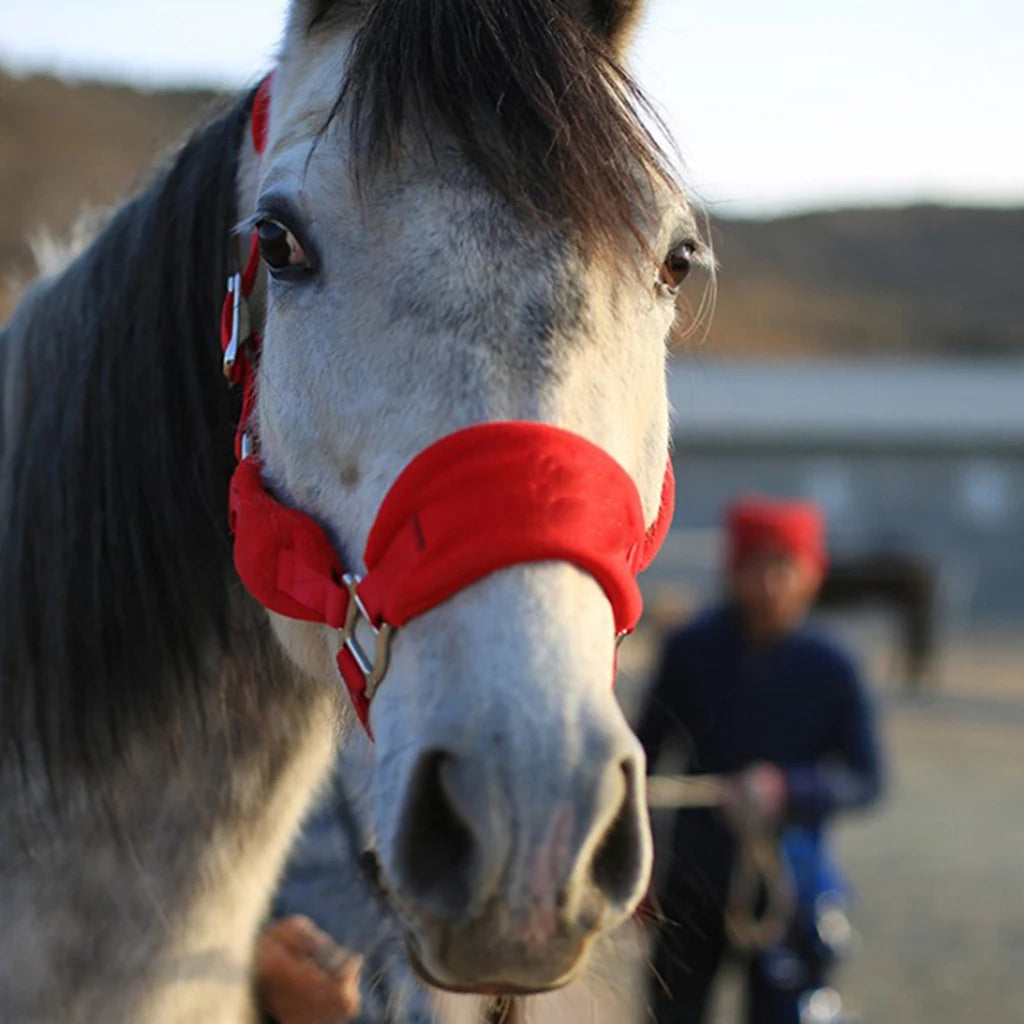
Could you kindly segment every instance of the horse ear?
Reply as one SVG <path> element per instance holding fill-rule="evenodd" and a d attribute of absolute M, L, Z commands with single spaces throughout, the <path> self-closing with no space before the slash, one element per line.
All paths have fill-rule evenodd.
<path fill-rule="evenodd" d="M 567 0 L 567 5 L 582 21 L 608 40 L 616 50 L 621 51 L 627 46 L 648 0 Z"/>

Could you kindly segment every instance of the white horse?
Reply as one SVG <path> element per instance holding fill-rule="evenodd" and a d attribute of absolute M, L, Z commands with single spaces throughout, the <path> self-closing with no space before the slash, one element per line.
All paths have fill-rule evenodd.
<path fill-rule="evenodd" d="M 245 592 L 233 567 L 226 512 L 237 401 L 224 385 L 215 338 L 225 279 L 244 262 L 252 229 L 263 257 L 249 305 L 262 339 L 250 429 L 268 489 L 317 521 L 344 562 L 355 567 L 385 494 L 415 454 L 456 430 L 501 420 L 546 424 L 584 440 L 623 470 L 648 526 L 658 517 L 669 436 L 663 361 L 677 286 L 701 248 L 692 214 L 643 124 L 642 102 L 618 62 L 642 5 L 632 0 L 293 0 L 275 77 L 263 154 L 248 141 L 253 95 L 197 134 L 146 191 L 117 211 L 97 240 L 62 273 L 35 285 L 0 335 L 0 1020 L 5 1024 L 233 1024 L 252 1019 L 251 950 L 289 843 L 328 764 L 348 705 L 338 697 L 338 630 L 266 612 Z M 583 969 L 591 942 L 630 916 L 647 885 L 651 858 L 641 754 L 611 691 L 617 616 L 606 585 L 568 558 L 505 566 L 471 582 L 394 633 L 387 676 L 368 711 L 375 742 L 373 825 L 381 871 L 417 970 L 450 991 L 517 994 L 561 987 Z"/>

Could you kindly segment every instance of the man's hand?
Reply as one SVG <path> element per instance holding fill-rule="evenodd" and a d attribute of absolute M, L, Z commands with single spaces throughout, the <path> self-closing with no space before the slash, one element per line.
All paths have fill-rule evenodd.
<path fill-rule="evenodd" d="M 261 1007 L 281 1024 L 345 1024 L 356 1016 L 360 1010 L 359 978 L 363 958 L 350 955 L 306 917 L 292 916 L 275 921 L 266 928 L 258 939 L 255 962 L 257 996 Z"/>
<path fill-rule="evenodd" d="M 765 762 L 758 762 L 740 772 L 730 776 L 723 792 L 723 808 L 728 818 L 740 827 L 751 824 L 761 827 L 776 826 L 783 817 L 787 802 L 787 788 L 785 774 L 778 766 Z"/>

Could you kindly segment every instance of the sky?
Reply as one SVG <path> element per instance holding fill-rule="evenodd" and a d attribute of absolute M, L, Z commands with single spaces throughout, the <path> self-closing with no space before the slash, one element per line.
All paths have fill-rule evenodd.
<path fill-rule="evenodd" d="M 686 179 L 696 194 L 720 213 L 764 215 L 823 206 L 934 202 L 1024 206 L 1024 0 L 652 0 L 630 64 L 669 124 L 684 159 Z M 0 63 L 21 72 L 43 69 L 78 76 L 126 78 L 145 85 L 196 83 L 241 86 L 252 82 L 271 64 L 288 3 L 283 0 L 0 0 Z"/>

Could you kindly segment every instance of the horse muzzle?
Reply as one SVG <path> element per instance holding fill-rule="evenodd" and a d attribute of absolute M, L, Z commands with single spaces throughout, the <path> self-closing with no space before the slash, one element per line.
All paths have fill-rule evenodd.
<path fill-rule="evenodd" d="M 411 960 L 426 980 L 447 990 L 509 995 L 543 991 L 566 985 L 584 967 L 592 940 L 622 923 L 639 903 L 650 875 L 651 847 L 643 781 L 643 756 L 606 685 L 597 680 L 552 694 L 549 729 L 526 716 L 514 721 L 498 701 L 490 712 L 482 705 L 466 713 L 475 728 L 463 729 L 446 715 L 441 722 L 427 711 L 420 722 L 421 739 L 402 742 L 405 725 L 390 718 L 399 703 L 414 705 L 408 696 L 383 691 L 374 724 L 379 725 L 375 817 L 384 877 L 389 897 L 405 928 Z M 529 699 L 530 682 L 501 671 L 500 682 Z"/>
<path fill-rule="evenodd" d="M 488 993 L 539 991 L 563 985 L 583 966 L 590 941 L 630 915 L 648 881 L 651 859 L 641 751 L 611 692 L 616 638 L 632 630 L 642 609 L 636 575 L 655 554 L 671 517 L 673 483 L 670 464 L 664 477 L 661 513 L 648 529 L 634 480 L 613 457 L 581 436 L 540 422 L 478 424 L 442 438 L 413 459 L 387 491 L 365 544 L 363 576 L 346 571 L 317 523 L 269 497 L 253 458 L 241 463 L 232 486 L 236 565 L 248 589 L 278 614 L 324 623 L 342 633 L 337 665 L 364 725 L 377 741 L 374 815 L 384 880 L 409 937 L 410 952 L 424 977 L 444 988 Z"/>

